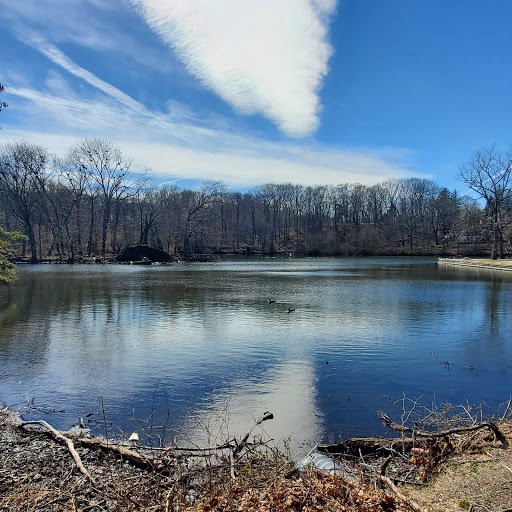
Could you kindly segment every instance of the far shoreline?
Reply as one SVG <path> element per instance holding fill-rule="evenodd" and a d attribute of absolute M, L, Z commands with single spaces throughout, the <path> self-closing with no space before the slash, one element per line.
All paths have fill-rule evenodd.
<path fill-rule="evenodd" d="M 466 258 L 438 258 L 438 264 L 456 267 L 464 267 L 494 270 L 508 272 L 512 272 L 512 259 L 507 259 L 495 260 L 483 258 Z"/>
<path fill-rule="evenodd" d="M 349 259 L 370 258 L 427 258 L 440 259 L 463 258 L 450 253 L 419 251 L 411 253 L 410 252 L 398 253 L 394 252 L 370 253 L 365 252 L 350 254 L 316 253 L 301 253 L 279 252 L 270 253 L 258 252 L 211 253 L 195 254 L 188 256 L 169 256 L 169 261 L 162 261 L 145 258 L 138 260 L 118 260 L 116 256 L 112 254 L 78 257 L 74 259 L 53 257 L 42 258 L 34 261 L 26 257 L 18 257 L 11 260 L 15 264 L 19 265 L 32 264 L 36 265 L 41 264 L 100 264 L 147 265 L 155 264 L 164 265 L 199 262 L 217 262 L 225 258 L 271 258 L 284 259 L 307 258 L 315 259 L 328 258 L 345 258 Z"/>

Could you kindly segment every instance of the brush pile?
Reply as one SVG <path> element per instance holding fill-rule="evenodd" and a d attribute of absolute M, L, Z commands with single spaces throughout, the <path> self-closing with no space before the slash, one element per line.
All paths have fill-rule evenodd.
<path fill-rule="evenodd" d="M 351 450 L 345 443 L 345 453 L 337 452 L 338 464 L 345 464 L 356 478 L 347 480 L 347 471 L 322 472 L 311 465 L 299 469 L 289 456 L 260 439 L 233 439 L 219 446 L 198 449 L 175 446 L 149 449 L 125 441 L 121 443 L 92 437 L 87 429 L 76 428 L 68 432 L 57 432 L 46 422 L 24 422 L 19 415 L 3 408 L 0 412 L 0 511 L 24 511 L 166 511 L 208 512 L 281 511 L 352 511 L 365 512 L 427 510 L 402 493 L 401 480 L 410 480 L 421 485 L 434 474 L 439 463 L 457 450 L 453 435 L 423 439 L 419 442 L 408 440 L 388 441 L 387 449 L 379 450 L 372 456 L 363 444 Z M 499 443 L 492 430 L 476 429 L 468 449 L 475 450 L 475 443 Z M 434 455 L 436 446 L 440 455 L 437 459 Z M 267 414 L 261 421 L 272 418 Z M 410 473 L 404 477 L 404 469 Z"/>

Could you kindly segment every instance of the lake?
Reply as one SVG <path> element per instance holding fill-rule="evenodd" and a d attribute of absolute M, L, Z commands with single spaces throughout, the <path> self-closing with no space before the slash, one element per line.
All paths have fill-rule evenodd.
<path fill-rule="evenodd" d="M 381 409 L 400 422 L 404 397 L 428 406 L 444 404 L 484 404 L 484 414 L 499 414 L 512 392 L 512 275 L 494 271 L 441 267 L 431 258 L 237 258 L 212 263 L 186 263 L 168 266 L 97 265 L 19 265 L 19 281 L 9 288 L 0 288 L 0 401 L 15 408 L 30 404 L 33 409 L 24 413 L 27 419 L 43 418 L 58 428 L 67 429 L 85 415 L 96 430 L 111 435 L 137 430 L 146 435 L 165 435 L 166 442 L 178 437 L 181 442 L 208 442 L 246 433 L 266 410 L 275 415 L 253 431 L 278 440 L 289 437 L 296 443 L 336 442 L 341 438 L 387 434 L 376 414 Z"/>

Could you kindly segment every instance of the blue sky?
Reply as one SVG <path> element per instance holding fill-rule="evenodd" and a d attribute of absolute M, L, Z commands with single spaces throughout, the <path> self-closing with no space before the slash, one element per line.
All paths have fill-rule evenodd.
<path fill-rule="evenodd" d="M 10 106 L 0 114 L 0 142 L 24 140 L 43 145 L 60 156 L 83 137 L 107 138 L 123 149 L 136 172 L 148 167 L 159 182 L 187 184 L 206 179 L 220 179 L 233 188 L 242 189 L 269 182 L 312 184 L 362 183 L 369 185 L 390 178 L 425 177 L 451 189 L 465 189 L 456 178 L 459 165 L 467 161 L 476 148 L 494 143 L 506 149 L 512 141 L 510 125 L 512 106 L 512 71 L 510 66 L 512 2 L 505 0 L 249 0 L 0 0 L 0 82 L 7 88 L 2 97 Z"/>

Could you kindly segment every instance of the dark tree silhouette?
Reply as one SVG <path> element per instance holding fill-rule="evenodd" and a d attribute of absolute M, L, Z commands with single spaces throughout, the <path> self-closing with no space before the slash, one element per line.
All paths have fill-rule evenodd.
<path fill-rule="evenodd" d="M 2 111 L 2 109 L 7 107 L 8 105 L 4 102 L 0 102 L 0 111 Z M 5 92 L 5 89 L 3 85 L 1 83 L 0 85 L 0 93 Z"/>
<path fill-rule="evenodd" d="M 2 102 L 0 101 L 0 112 L 9 105 L 6 104 L 8 103 Z M 4 92 L 5 90 L 4 86 L 1 83 L 0 85 L 0 93 Z"/>

